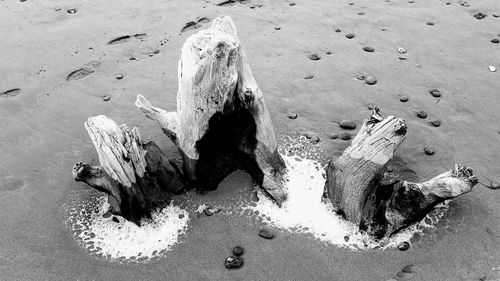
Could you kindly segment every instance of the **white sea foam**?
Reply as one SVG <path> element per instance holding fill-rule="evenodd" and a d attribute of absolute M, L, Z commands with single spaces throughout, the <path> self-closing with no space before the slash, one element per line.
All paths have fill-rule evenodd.
<path fill-rule="evenodd" d="M 103 214 L 108 211 L 109 205 L 103 195 L 89 200 L 71 208 L 68 224 L 72 229 L 78 242 L 85 248 L 95 254 L 104 256 L 112 260 L 135 261 L 147 261 L 155 257 L 162 255 L 178 242 L 179 236 L 185 232 L 188 224 L 189 216 L 187 211 L 171 204 L 163 209 L 152 213 L 152 220 L 143 220 L 141 227 L 120 217 L 116 217 L 120 222 L 113 221 L 112 216 L 104 219 Z"/>
<path fill-rule="evenodd" d="M 387 248 L 396 246 L 403 241 L 409 241 L 415 233 L 421 233 L 424 228 L 432 228 L 446 212 L 448 205 L 444 204 L 438 206 L 432 214 L 428 215 L 426 219 L 387 239 L 377 241 L 366 234 L 359 233 L 357 226 L 344 220 L 335 213 L 331 205 L 327 202 L 321 202 L 325 183 L 325 163 L 321 164 L 319 160 L 307 159 L 311 154 L 315 158 L 323 153 L 311 153 L 314 149 L 304 143 L 304 139 L 301 140 L 294 140 L 292 145 L 288 142 L 285 150 L 280 150 L 288 168 L 285 185 L 288 195 L 287 201 L 279 208 L 263 194 L 259 194 L 260 199 L 256 204 L 243 207 L 257 213 L 264 221 L 273 226 L 300 233 L 307 233 L 322 241 L 335 245 L 357 249 Z"/>

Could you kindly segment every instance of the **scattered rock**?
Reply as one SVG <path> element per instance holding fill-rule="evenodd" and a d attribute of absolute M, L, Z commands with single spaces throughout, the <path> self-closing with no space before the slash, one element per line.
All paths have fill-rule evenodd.
<path fill-rule="evenodd" d="M 430 122 L 431 125 L 435 127 L 440 127 L 441 125 L 441 120 L 437 119 L 439 120 L 434 120 Z"/>
<path fill-rule="evenodd" d="M 112 45 L 126 42 L 130 40 L 131 38 L 140 39 L 144 38 L 146 35 L 146 33 L 138 33 L 140 34 L 127 35 L 121 36 L 114 39 L 113 39 L 106 44 L 111 45 Z"/>
<path fill-rule="evenodd" d="M 493 13 L 492 16 L 496 18 L 500 17 L 500 14 L 498 13 Z"/>
<path fill-rule="evenodd" d="M 432 26 L 435 24 L 432 22 L 427 22 L 427 25 Z"/>
<path fill-rule="evenodd" d="M 109 210 L 104 214 L 101 216 L 104 218 L 108 218 L 112 216 L 112 214 Z"/>
<path fill-rule="evenodd" d="M 337 133 L 333 133 L 330 137 L 331 139 L 335 139 L 339 138 L 339 134 Z"/>
<path fill-rule="evenodd" d="M 109 101 L 110 100 L 110 96 L 106 95 L 105 96 L 104 95 L 102 99 L 104 100 L 102 101 Z"/>
<path fill-rule="evenodd" d="M 500 41 L 498 38 L 495 38 L 490 41 L 493 43 L 498 44 Z"/>
<path fill-rule="evenodd" d="M 335 31 L 335 32 L 340 33 L 341 31 L 342 30 L 337 28 Z"/>
<path fill-rule="evenodd" d="M 373 104 L 369 104 L 367 108 L 370 110 L 373 110 L 375 106 Z"/>
<path fill-rule="evenodd" d="M 274 233 L 267 229 L 261 229 L 258 233 L 259 236 L 266 239 L 273 239 L 275 237 Z"/>
<path fill-rule="evenodd" d="M 495 72 L 496 71 L 496 67 L 494 66 L 488 66 L 489 71 L 491 72 Z"/>
<path fill-rule="evenodd" d="M 429 90 L 429 93 L 434 97 L 441 97 L 441 94 L 439 90 L 437 89 L 433 89 Z"/>
<path fill-rule="evenodd" d="M 115 78 L 119 80 L 123 79 L 124 77 L 124 75 L 120 74 L 118 74 L 118 76 L 117 74 Z"/>
<path fill-rule="evenodd" d="M 221 211 L 223 209 L 220 207 L 211 208 L 213 207 L 208 207 L 204 209 L 204 213 L 208 216 L 211 216 Z"/>
<path fill-rule="evenodd" d="M 308 75 L 304 76 L 304 79 L 308 80 L 314 78 L 314 75 L 312 74 L 306 74 Z"/>
<path fill-rule="evenodd" d="M 435 154 L 435 150 L 433 148 L 426 146 L 424 148 L 424 153 L 427 155 L 433 155 Z"/>
<path fill-rule="evenodd" d="M 348 33 L 344 36 L 346 36 L 346 38 L 351 39 L 355 37 L 356 36 L 352 33 Z"/>
<path fill-rule="evenodd" d="M 350 237 L 346 235 L 347 236 L 344 236 L 345 243 L 346 242 L 348 242 L 350 238 L 348 238 Z"/>
<path fill-rule="evenodd" d="M 405 48 L 399 47 L 398 48 L 398 53 L 402 54 L 406 54 L 407 50 Z"/>
<path fill-rule="evenodd" d="M 331 55 L 333 53 L 331 51 L 327 51 L 326 53 L 327 55 Z"/>
<path fill-rule="evenodd" d="M 71 14 L 75 14 L 77 11 L 77 9 L 73 8 L 70 9 L 69 10 L 68 8 L 67 13 Z"/>
<path fill-rule="evenodd" d="M 113 216 L 112 221 L 117 222 L 115 223 L 119 223 L 119 219 L 115 216 Z"/>
<path fill-rule="evenodd" d="M 410 99 L 406 96 L 400 96 L 400 101 L 403 102 L 408 102 L 409 100 Z"/>
<path fill-rule="evenodd" d="M 343 140 L 346 141 L 351 140 L 352 137 L 351 136 L 348 132 L 342 132 L 340 133 L 339 133 L 338 137 Z"/>
<path fill-rule="evenodd" d="M 413 264 L 409 264 L 405 266 L 404 266 L 401 271 L 405 273 L 414 273 L 414 266 Z"/>
<path fill-rule="evenodd" d="M 90 68 L 81 68 L 74 71 L 69 74 L 68 75 L 66 79 L 67 81 L 76 80 L 82 79 L 88 76 L 94 72 L 94 70 Z"/>
<path fill-rule="evenodd" d="M 417 118 L 418 117 L 423 119 L 427 118 L 427 113 L 424 111 L 422 110 L 416 113 Z"/>
<path fill-rule="evenodd" d="M 233 248 L 233 254 L 236 256 L 240 256 L 244 253 L 244 249 L 241 246 L 237 246 Z"/>
<path fill-rule="evenodd" d="M 356 128 L 356 124 L 351 120 L 342 120 L 339 124 L 340 127 L 344 129 L 351 130 L 355 129 Z"/>
<path fill-rule="evenodd" d="M 15 88 L 2 92 L 0 92 L 0 98 L 10 98 L 19 95 L 21 93 L 21 89 L 19 88 Z"/>
<path fill-rule="evenodd" d="M 414 3 L 416 1 L 412 0 L 408 0 L 408 3 Z"/>
<path fill-rule="evenodd" d="M 408 58 L 401 56 L 400 55 L 399 60 L 405 60 Z"/>
<path fill-rule="evenodd" d="M 288 4 L 290 5 L 288 6 L 295 6 L 297 4 L 293 2 L 292 2 Z"/>
<path fill-rule="evenodd" d="M 311 54 L 307 57 L 310 59 L 316 61 L 321 59 L 321 58 L 318 54 L 314 53 L 312 54 Z"/>
<path fill-rule="evenodd" d="M 484 19 L 486 16 L 486 14 L 481 13 L 483 12 L 479 12 L 473 15 L 474 17 L 475 18 L 479 20 Z"/>
<path fill-rule="evenodd" d="M 367 52 L 370 52 L 371 53 L 375 51 L 376 50 L 372 47 L 366 46 L 362 48 L 364 49 L 363 50 Z"/>
<path fill-rule="evenodd" d="M 316 144 L 320 142 L 320 138 L 317 136 L 312 136 L 311 140 L 310 138 L 311 143 Z"/>
<path fill-rule="evenodd" d="M 360 15 L 364 15 L 366 13 L 362 12 L 359 12 L 356 14 Z"/>
<path fill-rule="evenodd" d="M 292 119 L 297 119 L 298 115 L 295 113 L 288 113 L 287 117 L 289 117 L 287 118 L 294 120 Z"/>
<path fill-rule="evenodd" d="M 234 269 L 239 268 L 242 266 L 243 266 L 243 258 L 239 257 L 231 256 L 232 257 L 228 257 L 225 261 L 225 267 L 230 269 Z"/>
<path fill-rule="evenodd" d="M 500 181 L 495 181 L 497 180 L 493 181 L 490 185 L 489 188 L 494 190 L 499 189 L 500 189 Z"/>
<path fill-rule="evenodd" d="M 307 139 L 310 139 L 314 136 L 312 134 L 308 133 L 306 133 L 305 136 Z"/>
<path fill-rule="evenodd" d="M 356 76 L 356 80 L 357 79 L 362 81 L 366 79 L 367 78 L 363 75 L 360 75 Z"/>
<path fill-rule="evenodd" d="M 372 85 L 373 85 L 377 83 L 377 79 L 373 76 L 368 76 L 365 81 L 367 83 L 365 84 Z"/>
<path fill-rule="evenodd" d="M 410 247 L 410 243 L 405 241 L 406 242 L 403 242 L 398 245 L 398 249 L 401 251 L 405 251 L 409 249 Z"/>

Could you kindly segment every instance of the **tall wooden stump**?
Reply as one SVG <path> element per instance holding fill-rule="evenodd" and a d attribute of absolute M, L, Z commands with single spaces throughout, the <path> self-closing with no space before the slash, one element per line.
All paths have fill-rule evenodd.
<path fill-rule="evenodd" d="M 279 205 L 287 198 L 282 183 L 282 175 L 286 167 L 283 160 L 277 151 L 277 145 L 273 127 L 262 93 L 253 76 L 237 35 L 233 21 L 227 15 L 216 18 L 209 29 L 200 31 L 187 39 L 182 49 L 178 69 L 177 112 L 168 112 L 154 106 L 140 94 L 137 98 L 136 106 L 144 112 L 149 118 L 157 121 L 165 133 L 177 147 L 183 159 L 183 170 L 189 181 L 202 191 L 213 190 L 230 173 L 237 169 L 245 169 L 260 187 Z"/>
<path fill-rule="evenodd" d="M 457 165 L 451 170 L 423 183 L 414 183 L 401 180 L 389 173 L 385 173 L 387 164 L 405 138 L 407 128 L 403 120 L 392 116 L 382 118 L 376 108 L 370 120 L 366 120 L 351 144 L 338 159 L 330 161 L 327 170 L 327 179 L 325 190 L 331 202 L 339 214 L 343 215 L 346 219 L 359 225 L 360 230 L 366 231 L 379 238 L 390 235 L 410 225 L 423 219 L 432 208 L 439 203 L 471 191 L 477 181 L 470 168 Z"/>
<path fill-rule="evenodd" d="M 93 166 L 80 162 L 76 163 L 73 168 L 73 176 L 75 180 L 84 182 L 96 189 L 107 194 L 111 213 L 123 216 L 126 219 L 140 225 L 141 218 L 150 218 L 152 210 L 157 207 L 162 207 L 169 203 L 172 195 L 180 191 L 183 187 L 181 175 L 176 166 L 172 165 L 157 145 L 153 141 L 143 142 L 140 137 L 138 128 L 134 127 L 130 130 L 125 124 L 119 126 L 112 120 L 103 115 L 89 118 L 85 126 L 99 156 L 100 166 Z"/>

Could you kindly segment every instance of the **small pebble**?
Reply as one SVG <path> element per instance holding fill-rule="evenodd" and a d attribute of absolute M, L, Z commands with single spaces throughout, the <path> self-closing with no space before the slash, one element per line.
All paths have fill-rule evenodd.
<path fill-rule="evenodd" d="M 432 26 L 435 24 L 432 22 L 427 22 L 427 25 Z"/>
<path fill-rule="evenodd" d="M 478 19 L 479 20 L 480 20 L 486 17 L 486 15 L 481 12 L 477 12 L 479 13 L 474 14 L 474 18 Z"/>
<path fill-rule="evenodd" d="M 374 109 L 374 105 L 373 104 L 369 104 L 368 107 L 369 110 L 373 110 Z"/>
<path fill-rule="evenodd" d="M 401 54 L 405 54 L 407 51 L 405 48 L 399 47 L 398 48 L 398 52 Z"/>
<path fill-rule="evenodd" d="M 110 96 L 106 95 L 102 98 L 104 102 L 105 101 L 109 101 L 110 100 Z"/>
<path fill-rule="evenodd" d="M 74 14 L 78 11 L 76 9 L 72 8 L 73 9 L 69 9 L 68 8 L 67 13 L 72 14 Z"/>
<path fill-rule="evenodd" d="M 414 3 L 416 1 L 412 0 L 408 0 L 408 3 Z"/>
<path fill-rule="evenodd" d="M 437 89 L 433 89 L 429 90 L 429 93 L 434 97 L 441 97 L 441 94 L 439 90 Z"/>
<path fill-rule="evenodd" d="M 427 114 L 426 112 L 422 110 L 422 111 L 417 112 L 416 115 L 418 117 L 423 119 L 427 118 Z"/>
<path fill-rule="evenodd" d="M 207 216 L 211 216 L 215 214 L 220 212 L 223 209 L 220 207 L 211 208 L 213 207 L 208 207 L 206 208 L 205 208 L 204 212 Z"/>
<path fill-rule="evenodd" d="M 314 53 L 312 54 L 311 54 L 307 57 L 310 59 L 316 61 L 321 59 L 321 58 L 318 54 Z"/>
<path fill-rule="evenodd" d="M 297 119 L 298 115 L 299 114 L 293 113 L 288 113 L 287 117 L 289 117 L 287 118 L 294 120 L 292 119 Z"/>
<path fill-rule="evenodd" d="M 337 28 L 335 31 L 335 32 L 340 33 L 341 31 L 342 30 Z"/>
<path fill-rule="evenodd" d="M 496 18 L 500 17 L 500 14 L 497 13 L 493 13 L 492 16 Z"/>
<path fill-rule="evenodd" d="M 346 36 L 346 38 L 351 39 L 355 37 L 356 36 L 352 33 L 348 33 L 344 36 Z"/>
<path fill-rule="evenodd" d="M 326 53 L 327 55 L 331 55 L 333 53 L 331 51 L 327 51 Z"/>
<path fill-rule="evenodd" d="M 240 256 L 244 253 L 244 249 L 242 247 L 238 246 L 237 246 L 233 248 L 233 254 L 236 256 Z"/>
<path fill-rule="evenodd" d="M 490 41 L 493 43 L 498 44 L 500 41 L 498 38 L 495 38 Z"/>
<path fill-rule="evenodd" d="M 365 81 L 367 83 L 365 84 L 372 85 L 373 85 L 377 83 L 377 81 L 375 77 L 373 76 L 368 76 Z"/>
<path fill-rule="evenodd" d="M 370 53 L 375 51 L 376 50 L 372 47 L 366 46 L 362 48 L 364 49 L 363 50 L 367 52 L 371 52 Z"/>
<path fill-rule="evenodd" d="M 331 139 L 335 139 L 339 138 L 339 134 L 337 133 L 333 133 L 330 137 Z"/>
<path fill-rule="evenodd" d="M 340 133 L 339 133 L 338 137 L 343 140 L 346 141 L 351 139 L 352 138 L 350 134 L 346 132 L 342 132 Z"/>
<path fill-rule="evenodd" d="M 344 129 L 351 130 L 355 129 L 356 128 L 356 124 L 351 120 L 342 120 L 339 124 L 340 127 Z"/>
<path fill-rule="evenodd" d="M 344 236 L 345 243 L 346 242 L 350 241 L 349 240 L 349 236 L 345 235 L 347 236 Z"/>
<path fill-rule="evenodd" d="M 400 55 L 399 60 L 405 60 L 408 58 L 401 56 Z"/>
<path fill-rule="evenodd" d="M 496 67 L 494 66 L 488 66 L 489 71 L 492 72 L 496 72 Z"/>
<path fill-rule="evenodd" d="M 302 78 L 308 80 L 314 78 L 314 75 L 313 74 L 309 74 L 303 77 L 305 78 Z"/>
<path fill-rule="evenodd" d="M 424 153 L 427 155 L 433 155 L 435 154 L 435 150 L 433 148 L 426 146 L 424 148 Z"/>
<path fill-rule="evenodd" d="M 497 190 L 495 189 L 500 189 L 500 181 L 496 181 L 496 180 L 492 182 L 490 186 L 490 189 Z"/>
<path fill-rule="evenodd" d="M 439 120 L 434 120 L 430 122 L 431 125 L 435 127 L 440 127 L 441 125 L 441 121 Z"/>
<path fill-rule="evenodd" d="M 274 233 L 267 229 L 261 229 L 258 233 L 259 236 L 266 239 L 273 239 L 275 237 Z"/>
<path fill-rule="evenodd" d="M 409 264 L 405 266 L 404 266 L 401 271 L 405 273 L 412 273 L 414 272 L 413 267 L 414 269 L 414 265 L 413 264 Z"/>
<path fill-rule="evenodd" d="M 312 134 L 308 133 L 306 133 L 305 136 L 307 139 L 310 139 L 314 136 Z"/>
<path fill-rule="evenodd" d="M 119 223 L 119 221 L 117 217 L 113 216 L 112 221 L 113 221 L 117 223 Z"/>
<path fill-rule="evenodd" d="M 125 77 L 121 74 L 117 74 L 119 75 L 116 75 L 116 79 L 120 80 L 124 78 Z"/>
<path fill-rule="evenodd" d="M 230 256 L 232 257 L 228 257 L 225 261 L 225 267 L 228 268 L 232 268 L 232 269 L 236 268 L 240 268 L 243 264 L 243 259 L 240 257 Z"/>
<path fill-rule="evenodd" d="M 398 249 L 401 251 L 405 251 L 409 249 L 410 248 L 410 244 L 409 243 L 405 241 L 406 242 L 403 242 L 398 245 Z"/>
<path fill-rule="evenodd" d="M 320 138 L 317 136 L 312 136 L 311 141 L 311 143 L 316 144 L 320 142 Z"/>
<path fill-rule="evenodd" d="M 290 5 L 288 6 L 295 6 L 297 4 L 293 2 L 292 2 L 288 4 Z"/>
<path fill-rule="evenodd" d="M 367 78 L 363 75 L 358 75 L 360 76 L 356 76 L 356 80 L 357 79 L 362 81 L 366 79 Z"/>
<path fill-rule="evenodd" d="M 356 14 L 360 15 L 364 15 L 366 13 L 362 12 L 359 12 Z"/>
<path fill-rule="evenodd" d="M 277 26 L 273 28 L 276 30 L 281 30 L 281 27 Z"/>
<path fill-rule="evenodd" d="M 409 98 L 406 96 L 401 96 L 400 99 L 401 102 L 405 102 L 409 101 Z"/>

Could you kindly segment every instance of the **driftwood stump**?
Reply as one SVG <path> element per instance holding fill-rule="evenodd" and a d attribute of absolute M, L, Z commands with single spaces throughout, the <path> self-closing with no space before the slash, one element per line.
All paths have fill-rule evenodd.
<path fill-rule="evenodd" d="M 76 181 L 81 181 L 102 192 L 108 194 L 108 201 L 111 213 L 123 216 L 126 219 L 140 225 L 141 218 L 150 218 L 152 209 L 164 206 L 171 200 L 172 195 L 180 191 L 183 187 L 181 175 L 176 166 L 171 164 L 159 147 L 152 141 L 142 142 L 138 128 L 134 127 L 130 130 L 125 124 L 119 126 L 112 120 L 102 115 L 90 118 L 85 123 L 85 127 L 98 153 L 100 166 L 93 166 L 80 162 L 73 166 L 73 176 Z"/>
<path fill-rule="evenodd" d="M 338 159 L 330 161 L 327 170 L 326 194 L 337 211 L 348 220 L 359 225 L 360 230 L 365 231 L 379 238 L 389 236 L 410 225 L 423 219 L 432 208 L 439 203 L 471 191 L 477 181 L 470 168 L 457 165 L 451 170 L 423 183 L 414 183 L 401 180 L 386 171 L 387 162 L 392 158 L 396 150 L 404 140 L 407 128 L 403 120 L 392 116 L 382 118 L 376 108 L 370 120 L 366 120 L 351 144 Z"/>
<path fill-rule="evenodd" d="M 200 31 L 187 39 L 182 49 L 178 69 L 177 112 L 168 112 L 154 106 L 145 98 L 139 95 L 135 104 L 149 118 L 157 121 L 165 133 L 177 147 L 183 159 L 183 171 L 189 182 L 201 191 L 214 190 L 224 178 L 236 169 L 242 169 L 248 172 L 259 186 L 279 205 L 287 198 L 282 183 L 282 175 L 286 167 L 283 160 L 277 151 L 277 145 L 273 127 L 262 93 L 253 76 L 237 35 L 234 24 L 229 16 L 217 17 L 209 29 Z"/>

